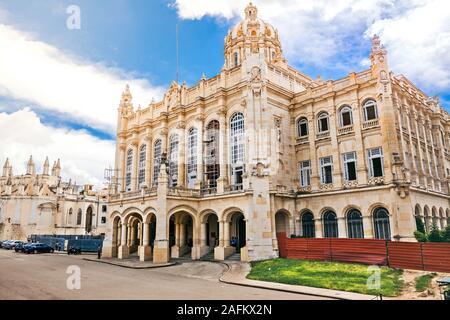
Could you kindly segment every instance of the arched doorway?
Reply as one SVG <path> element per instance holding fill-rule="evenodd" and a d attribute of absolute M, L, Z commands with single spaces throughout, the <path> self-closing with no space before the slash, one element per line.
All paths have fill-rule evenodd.
<path fill-rule="evenodd" d="M 120 216 L 116 216 L 113 220 L 113 224 L 112 241 L 112 257 L 117 257 L 118 255 L 118 248 L 121 246 L 122 224 Z"/>
<path fill-rule="evenodd" d="M 283 236 L 284 233 L 285 237 L 289 237 L 291 234 L 290 230 L 289 215 L 286 211 L 280 210 L 275 215 L 275 226 L 277 237 Z"/>
<path fill-rule="evenodd" d="M 203 215 L 201 222 L 200 230 L 201 234 L 200 235 L 201 245 L 200 258 L 207 260 L 212 260 L 214 257 L 214 249 L 220 245 L 220 228 L 218 216 L 213 212 Z"/>
<path fill-rule="evenodd" d="M 86 233 L 90 233 L 92 230 L 92 224 L 93 214 L 93 210 L 91 206 L 89 206 L 86 212 L 86 214 L 85 229 Z"/>
<path fill-rule="evenodd" d="M 169 239 L 171 247 L 171 258 L 191 258 L 194 238 L 194 224 L 193 217 L 189 213 L 185 212 L 179 212 L 174 214 L 170 217 L 169 226 Z"/>
<path fill-rule="evenodd" d="M 235 248 L 236 253 L 240 253 L 242 248 L 246 247 L 246 221 L 244 215 L 241 213 L 234 213 L 231 217 L 230 240 L 231 245 Z"/>

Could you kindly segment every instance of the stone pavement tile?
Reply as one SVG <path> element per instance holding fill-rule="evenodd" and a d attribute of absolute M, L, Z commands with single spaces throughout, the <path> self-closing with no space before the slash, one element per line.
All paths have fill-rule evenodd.
<path fill-rule="evenodd" d="M 229 269 L 219 280 L 225 283 L 251 287 L 267 289 L 295 293 L 324 297 L 343 300 L 377 300 L 378 297 L 370 295 L 361 294 L 341 291 L 319 288 L 310 287 L 277 283 L 271 282 L 252 280 L 246 278 L 251 269 L 250 264 L 237 262 L 233 263 L 227 262 Z"/>

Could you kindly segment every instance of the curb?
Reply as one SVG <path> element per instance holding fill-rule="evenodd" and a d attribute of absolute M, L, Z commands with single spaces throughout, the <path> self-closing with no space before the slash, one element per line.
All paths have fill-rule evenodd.
<path fill-rule="evenodd" d="M 115 266 L 130 269 L 134 269 L 138 270 L 147 269 L 152 269 L 163 268 L 173 266 L 179 264 L 175 262 L 160 265 L 141 267 L 136 267 L 118 264 L 113 262 L 103 261 L 101 259 L 97 259 L 83 258 L 83 260 L 93 262 L 101 263 Z"/>
<path fill-rule="evenodd" d="M 278 288 L 273 288 L 261 285 L 256 285 L 238 282 L 239 281 L 232 281 L 226 280 L 224 279 L 224 275 L 231 271 L 231 265 L 225 262 L 219 262 L 226 265 L 227 266 L 227 270 L 223 273 L 219 279 L 220 282 L 228 284 L 254 288 L 269 290 L 289 293 L 307 295 L 311 296 L 329 298 L 337 300 L 341 300 L 350 301 L 355 300 L 350 298 L 342 297 L 337 297 L 333 295 L 314 293 L 303 291 L 304 292 Z M 342 292 L 344 291 L 340 291 L 334 290 L 338 292 Z M 320 289 L 322 288 L 318 288 L 316 289 Z M 374 298 L 376 298 L 375 295 Z M 258 280 L 253 280 L 256 281 Z"/>

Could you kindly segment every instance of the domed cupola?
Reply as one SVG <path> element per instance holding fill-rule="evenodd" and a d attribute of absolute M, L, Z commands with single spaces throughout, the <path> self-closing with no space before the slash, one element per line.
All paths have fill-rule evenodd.
<path fill-rule="evenodd" d="M 245 19 L 241 21 L 229 31 L 225 40 L 225 47 L 224 51 L 225 59 L 225 69 L 231 69 L 240 66 L 243 61 L 249 56 L 253 54 L 262 54 L 268 62 L 285 61 L 282 54 L 281 45 L 279 39 L 278 32 L 275 28 L 258 17 L 258 8 L 251 3 L 245 9 Z"/>

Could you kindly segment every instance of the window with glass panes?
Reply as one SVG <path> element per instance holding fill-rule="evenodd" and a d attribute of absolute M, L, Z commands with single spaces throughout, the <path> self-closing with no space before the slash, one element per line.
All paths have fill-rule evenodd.
<path fill-rule="evenodd" d="M 325 157 L 320 159 L 320 171 L 321 183 L 324 184 L 331 184 L 333 181 L 332 177 L 333 165 L 332 157 L 331 156 L 329 157 Z"/>
<path fill-rule="evenodd" d="M 318 118 L 318 126 L 319 132 L 325 132 L 329 130 L 329 117 L 327 113 L 325 112 L 324 112 L 320 114 Z"/>
<path fill-rule="evenodd" d="M 340 123 L 341 127 L 349 126 L 353 124 L 352 113 L 351 107 L 349 106 L 345 106 L 341 108 L 340 115 Z"/>
<path fill-rule="evenodd" d="M 303 188 L 304 187 L 310 186 L 311 180 L 311 161 L 307 160 L 309 161 L 304 161 L 300 162 L 300 184 Z"/>
<path fill-rule="evenodd" d="M 146 168 L 146 152 L 147 148 L 146 145 L 142 145 L 140 149 L 139 156 L 139 166 L 138 181 L 138 185 L 140 186 L 145 182 Z"/>
<path fill-rule="evenodd" d="M 343 155 L 344 169 L 345 181 L 353 181 L 357 180 L 357 171 L 356 152 L 351 152 Z"/>
<path fill-rule="evenodd" d="M 156 185 L 158 181 L 158 177 L 160 169 L 161 162 L 162 146 L 162 142 L 161 140 L 157 140 L 154 145 L 153 164 L 153 185 Z"/>
<path fill-rule="evenodd" d="M 297 125 L 298 133 L 299 137 L 303 137 L 308 136 L 308 122 L 306 118 L 302 118 L 298 120 Z"/>
<path fill-rule="evenodd" d="M 178 178 L 178 156 L 179 142 L 178 135 L 173 135 L 170 137 L 169 150 L 169 186 L 173 187 L 177 186 Z"/>
<path fill-rule="evenodd" d="M 188 133 L 187 150 L 187 169 L 188 187 L 193 189 L 197 176 L 197 154 L 198 134 L 198 130 L 195 128 L 191 128 Z"/>
<path fill-rule="evenodd" d="M 375 101 L 373 100 L 369 100 L 364 104 L 363 108 L 364 112 L 364 117 L 365 121 L 369 121 L 377 119 L 378 117 L 377 105 Z"/>
<path fill-rule="evenodd" d="M 381 147 L 378 148 L 368 149 L 369 172 L 369 176 L 372 177 L 380 177 L 384 176 L 384 175 L 383 152 Z"/>
<path fill-rule="evenodd" d="M 130 191 L 131 189 L 132 170 L 133 155 L 133 151 L 131 149 L 127 151 L 126 168 L 126 180 L 125 178 L 126 191 Z"/>
<path fill-rule="evenodd" d="M 237 113 L 231 118 L 230 125 L 230 142 L 231 164 L 232 184 L 237 187 L 242 186 L 242 176 L 244 172 L 244 158 L 245 138 L 244 117 L 242 113 Z"/>

